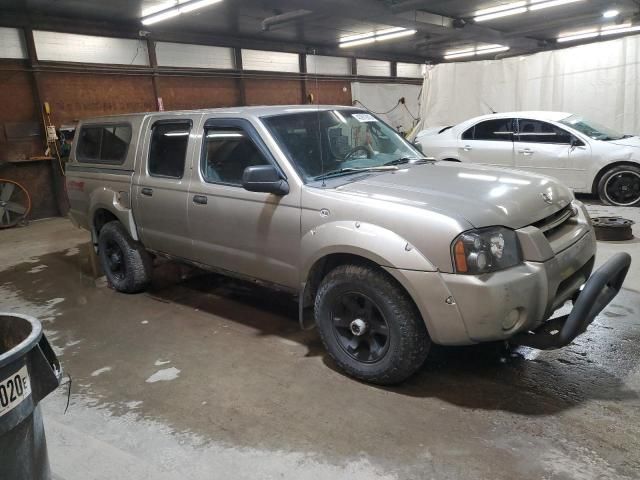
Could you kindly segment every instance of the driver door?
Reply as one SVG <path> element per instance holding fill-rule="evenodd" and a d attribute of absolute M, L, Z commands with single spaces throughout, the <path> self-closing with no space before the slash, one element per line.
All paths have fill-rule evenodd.
<path fill-rule="evenodd" d="M 573 189 L 582 190 L 588 190 L 587 179 L 587 168 L 591 155 L 590 147 L 569 132 L 553 124 L 539 120 L 525 119 L 517 119 L 517 133 L 515 139 L 515 146 L 516 168 L 553 177 Z"/>

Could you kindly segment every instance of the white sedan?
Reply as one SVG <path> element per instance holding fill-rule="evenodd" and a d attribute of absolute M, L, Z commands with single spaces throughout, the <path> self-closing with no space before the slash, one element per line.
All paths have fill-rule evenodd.
<path fill-rule="evenodd" d="M 640 137 L 622 134 L 577 115 L 568 113 L 540 111 L 536 112 L 517 112 L 485 115 L 471 119 L 454 126 L 420 132 L 415 140 L 425 155 L 440 159 L 514 168 L 555 177 L 577 192 L 597 194 L 605 204 L 623 206 L 640 205 Z"/>

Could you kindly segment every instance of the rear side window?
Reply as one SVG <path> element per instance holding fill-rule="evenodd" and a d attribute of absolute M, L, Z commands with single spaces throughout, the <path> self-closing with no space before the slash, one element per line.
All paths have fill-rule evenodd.
<path fill-rule="evenodd" d="M 465 132 L 462 137 L 463 139 L 470 140 L 501 141 L 512 141 L 513 134 L 514 130 L 513 125 L 513 119 L 497 119 L 481 122 Z"/>
<path fill-rule="evenodd" d="M 169 177 L 178 179 L 183 177 L 185 165 L 186 154 L 191 126 L 191 122 L 187 121 L 166 122 L 162 121 L 153 125 L 149 154 L 148 167 L 149 174 L 153 176 Z"/>
<path fill-rule="evenodd" d="M 93 125 L 81 127 L 77 150 L 77 158 L 80 162 L 89 163 L 98 163 L 116 165 L 124 163 L 131 140 L 132 130 L 130 125 Z"/>

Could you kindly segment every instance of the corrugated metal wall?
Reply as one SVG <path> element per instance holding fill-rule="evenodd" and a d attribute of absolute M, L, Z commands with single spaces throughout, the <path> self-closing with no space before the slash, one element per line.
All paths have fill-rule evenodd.
<path fill-rule="evenodd" d="M 13 59 L 24 59 L 28 57 L 25 41 L 21 31 L 17 29 L 11 28 L 0 27 L 0 58 Z"/>
<path fill-rule="evenodd" d="M 194 68 L 223 69 L 234 69 L 234 57 L 232 48 L 163 42 L 156 42 L 156 53 L 159 66 Z"/>

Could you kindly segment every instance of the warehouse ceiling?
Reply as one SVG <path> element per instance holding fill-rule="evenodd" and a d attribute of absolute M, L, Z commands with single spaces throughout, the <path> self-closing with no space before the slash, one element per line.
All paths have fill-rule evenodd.
<path fill-rule="evenodd" d="M 458 61 L 528 53 L 640 33 L 632 28 L 640 24 L 640 1 L 636 0 L 493 0 L 225 0 L 149 25 L 142 25 L 141 17 L 155 8 L 163 11 L 177 0 L 22 0 L 0 0 L 0 24 L 7 26 L 23 25 L 83 33 L 117 31 L 137 32 L 143 30 L 158 38 L 177 41 L 212 43 L 231 43 L 246 47 L 336 54 L 435 63 L 454 59 Z M 371 42 L 366 41 L 347 48 L 340 48 L 341 38 L 372 32 L 388 31 L 393 27 L 406 29 L 406 36 Z M 559 43 L 558 36 L 580 34 Z M 602 15 L 607 11 L 618 12 L 609 19 Z M 178 0 L 186 5 L 193 4 L 199 0 Z M 536 9 L 535 4 L 545 4 L 545 8 Z M 477 16 L 489 13 L 484 19 Z"/>

